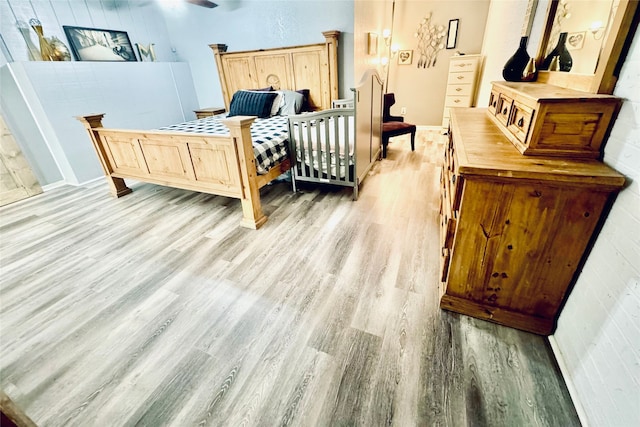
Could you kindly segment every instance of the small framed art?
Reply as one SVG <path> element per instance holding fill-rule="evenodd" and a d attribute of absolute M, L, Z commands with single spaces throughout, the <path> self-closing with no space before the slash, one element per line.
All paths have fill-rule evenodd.
<path fill-rule="evenodd" d="M 79 61 L 138 61 L 127 33 L 128 32 L 82 27 L 62 26 L 68 39 L 74 56 Z"/>
<path fill-rule="evenodd" d="M 566 45 L 569 50 L 577 50 L 582 49 L 585 40 L 586 34 L 586 30 L 581 32 L 575 32 L 567 34 L 567 40 Z"/>
<path fill-rule="evenodd" d="M 453 19 L 449 21 L 448 34 L 447 38 L 446 49 L 452 49 L 456 47 L 457 41 L 457 36 L 459 23 L 459 19 Z"/>
<path fill-rule="evenodd" d="M 413 55 L 413 51 L 411 50 L 400 50 L 398 53 L 398 64 L 401 65 L 410 65 L 412 62 Z"/>

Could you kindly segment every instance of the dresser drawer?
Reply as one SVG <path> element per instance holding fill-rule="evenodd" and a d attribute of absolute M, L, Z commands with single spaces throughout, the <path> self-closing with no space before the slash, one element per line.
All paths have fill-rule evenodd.
<path fill-rule="evenodd" d="M 499 92 L 492 90 L 490 96 L 488 108 L 489 113 L 493 115 L 495 115 L 497 110 L 497 107 L 499 99 Z"/>
<path fill-rule="evenodd" d="M 453 73 L 465 71 L 474 71 L 477 63 L 477 59 L 460 59 L 458 60 L 452 60 L 450 64 L 449 70 L 450 74 L 452 71 Z"/>
<path fill-rule="evenodd" d="M 471 101 L 470 96 L 466 95 L 468 96 L 446 96 L 445 99 L 445 108 L 450 107 L 467 107 L 471 105 Z"/>
<path fill-rule="evenodd" d="M 462 96 L 466 95 L 467 96 L 471 95 L 473 85 L 468 84 L 452 84 L 447 86 L 446 96 Z"/>
<path fill-rule="evenodd" d="M 507 126 L 509 119 L 513 102 L 511 98 L 503 94 L 500 94 L 498 100 L 496 108 L 496 118 L 505 126 Z"/>
<path fill-rule="evenodd" d="M 475 73 L 472 71 L 468 72 L 458 72 L 450 73 L 448 79 L 447 84 L 473 84 L 475 81 Z"/>
<path fill-rule="evenodd" d="M 523 105 L 517 102 L 514 102 L 512 108 L 511 119 L 508 123 L 507 129 L 521 142 L 525 143 L 531 124 L 532 118 L 534 111 L 530 108 Z"/>

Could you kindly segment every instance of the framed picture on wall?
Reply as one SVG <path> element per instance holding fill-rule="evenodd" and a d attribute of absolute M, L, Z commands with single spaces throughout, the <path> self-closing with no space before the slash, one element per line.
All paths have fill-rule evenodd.
<path fill-rule="evenodd" d="M 62 26 L 69 41 L 71 49 L 76 60 L 81 61 L 138 61 L 127 33 L 123 31 L 67 26 Z"/>
<path fill-rule="evenodd" d="M 448 34 L 447 38 L 446 49 L 452 49 L 456 47 L 457 41 L 457 36 L 459 23 L 459 19 L 453 19 L 449 21 Z"/>
<path fill-rule="evenodd" d="M 586 30 L 581 32 L 575 32 L 567 34 L 567 40 L 566 45 L 569 50 L 577 50 L 582 49 L 585 40 L 586 34 Z"/>
<path fill-rule="evenodd" d="M 411 50 L 400 50 L 398 53 L 398 64 L 401 65 L 410 65 L 412 62 L 413 55 L 413 51 Z"/>

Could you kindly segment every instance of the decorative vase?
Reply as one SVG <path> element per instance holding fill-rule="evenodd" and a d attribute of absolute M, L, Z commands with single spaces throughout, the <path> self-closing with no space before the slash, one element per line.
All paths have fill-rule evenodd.
<path fill-rule="evenodd" d="M 44 36 L 42 26 L 39 20 L 35 19 L 32 19 L 28 22 L 37 35 L 39 40 L 40 49 L 40 53 L 42 60 L 49 61 L 53 61 L 53 50 L 48 41 Z"/>
<path fill-rule="evenodd" d="M 538 75 L 538 71 L 536 67 L 535 60 L 534 58 L 530 58 L 525 68 L 522 73 L 522 81 L 529 82 L 534 81 L 536 80 Z"/>
<path fill-rule="evenodd" d="M 557 44 L 551 52 L 547 56 L 544 60 L 541 66 L 541 69 L 554 71 L 550 67 L 554 57 L 558 56 L 559 71 L 563 71 L 567 72 L 571 70 L 572 66 L 572 58 L 566 46 L 566 42 L 568 33 L 563 31 L 559 36 Z"/>
<path fill-rule="evenodd" d="M 31 39 L 31 35 L 30 31 L 29 26 L 26 21 L 17 21 L 17 26 L 24 39 L 27 46 L 28 57 L 30 61 L 38 61 L 42 60 L 40 52 Z"/>
<path fill-rule="evenodd" d="M 527 48 L 528 36 L 522 36 L 520 40 L 520 44 L 518 48 L 511 58 L 505 63 L 502 74 L 504 79 L 507 81 L 523 81 L 523 73 L 531 59 L 526 49 Z"/>
<path fill-rule="evenodd" d="M 69 50 L 67 46 L 60 40 L 55 36 L 53 36 L 47 39 L 51 48 L 51 56 L 52 60 L 57 61 L 71 61 L 71 55 Z"/>

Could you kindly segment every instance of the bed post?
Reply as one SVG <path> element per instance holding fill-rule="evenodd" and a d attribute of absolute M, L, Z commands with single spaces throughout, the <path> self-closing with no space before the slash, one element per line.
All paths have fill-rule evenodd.
<path fill-rule="evenodd" d="M 242 189 L 242 196 L 241 200 L 243 212 L 243 218 L 240 226 L 253 229 L 257 229 L 265 223 L 267 218 L 262 211 L 258 184 L 256 180 L 257 176 L 255 155 L 252 143 L 250 128 L 255 118 L 247 116 L 236 116 L 222 121 L 229 129 L 235 145 L 238 155 Z"/>
<path fill-rule="evenodd" d="M 228 47 L 226 44 L 210 44 L 209 46 L 213 51 L 216 63 L 219 78 L 223 94 L 223 98 L 225 103 L 225 107 L 228 112 L 230 101 L 230 96 L 227 92 L 227 88 L 226 79 L 223 68 L 222 61 L 220 54 L 226 52 Z"/>
<path fill-rule="evenodd" d="M 329 98 L 327 105 L 330 106 L 332 101 L 339 98 L 338 93 L 339 90 L 338 85 L 338 62 L 337 58 L 338 40 L 341 31 L 333 30 L 322 32 L 325 38 L 325 42 L 327 46 L 328 59 L 330 84 L 330 89 Z"/>
<path fill-rule="evenodd" d="M 105 114 L 94 114 L 96 115 L 79 116 L 75 117 L 84 125 L 87 130 L 106 177 L 112 195 L 117 198 L 123 196 L 132 192 L 132 190 L 126 186 L 124 179 L 111 176 L 113 169 L 107 156 L 99 134 L 94 129 L 103 127 L 101 121 Z"/>

